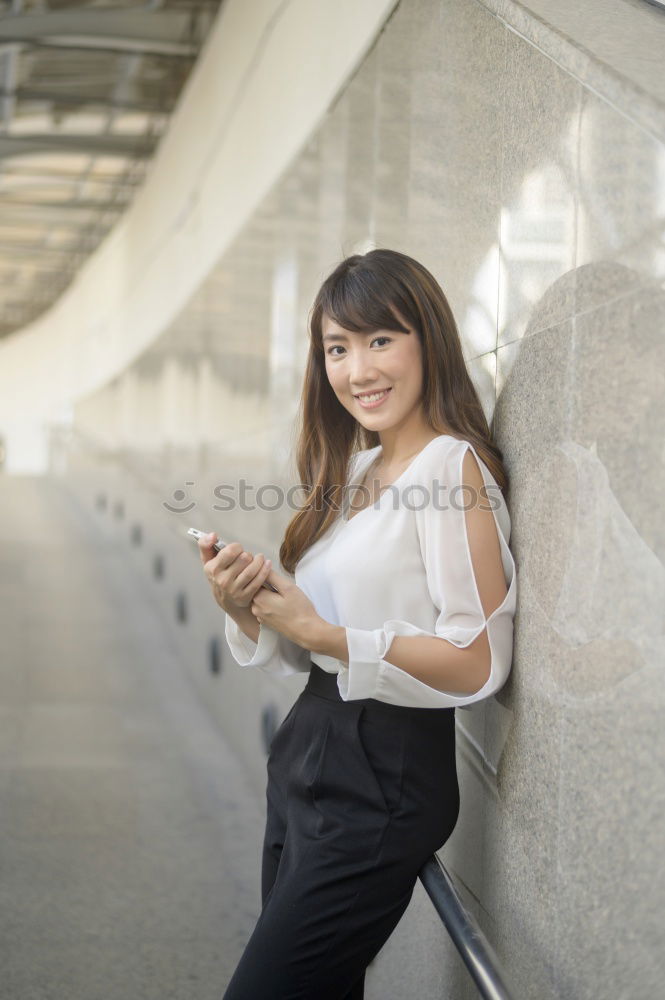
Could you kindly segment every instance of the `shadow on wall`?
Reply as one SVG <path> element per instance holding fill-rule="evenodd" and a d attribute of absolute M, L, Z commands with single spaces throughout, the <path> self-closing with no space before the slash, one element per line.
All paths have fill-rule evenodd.
<path fill-rule="evenodd" d="M 665 318 L 665 294 L 659 285 L 620 265 L 607 262 L 586 265 L 561 277 L 547 291 L 534 310 L 506 384 L 497 403 L 497 427 L 506 429 L 513 492 L 511 503 L 516 560 L 531 599 L 558 642 L 557 657 L 545 663 L 551 688 L 570 698 L 592 698 L 643 668 L 656 667 L 665 649 L 662 609 L 665 604 L 665 537 L 658 498 L 663 496 L 662 442 L 665 438 L 665 343 L 661 335 Z M 574 302 L 574 315 L 546 324 L 561 301 Z"/>

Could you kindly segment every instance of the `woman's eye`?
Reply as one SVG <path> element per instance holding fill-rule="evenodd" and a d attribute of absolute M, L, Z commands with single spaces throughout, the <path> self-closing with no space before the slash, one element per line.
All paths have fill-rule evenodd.
<path fill-rule="evenodd" d="M 373 338 L 372 344 L 378 341 L 384 341 L 389 343 L 391 338 L 383 336 Z M 329 349 L 327 353 L 332 356 L 340 356 L 331 354 L 335 349 L 340 347 L 342 345 L 335 345 Z"/>

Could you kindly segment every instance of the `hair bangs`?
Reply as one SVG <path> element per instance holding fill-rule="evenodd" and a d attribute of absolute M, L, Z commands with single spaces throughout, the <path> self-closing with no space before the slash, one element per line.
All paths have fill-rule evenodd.
<path fill-rule="evenodd" d="M 397 317 L 390 304 L 395 292 L 384 278 L 358 267 L 349 269 L 327 288 L 322 298 L 321 307 L 322 312 L 344 329 L 360 333 L 367 333 L 378 329 L 397 330 L 407 334 L 408 330 Z"/>

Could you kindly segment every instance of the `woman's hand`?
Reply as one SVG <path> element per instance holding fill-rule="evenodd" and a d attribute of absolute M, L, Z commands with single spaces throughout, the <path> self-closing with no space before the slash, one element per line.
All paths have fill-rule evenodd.
<path fill-rule="evenodd" d="M 255 595 L 266 579 L 270 570 L 270 560 L 264 560 L 263 553 L 253 557 L 244 551 L 240 542 L 229 543 L 218 552 L 213 546 L 217 538 L 216 532 L 212 532 L 198 542 L 205 573 L 211 586 L 215 600 L 223 610 L 228 612 L 231 607 L 247 608 L 251 605 Z"/>
<path fill-rule="evenodd" d="M 276 594 L 265 588 L 258 588 L 251 604 L 251 611 L 259 623 L 267 625 L 306 649 L 310 649 L 312 641 L 322 625 L 326 624 L 318 614 L 313 604 L 300 588 L 291 580 L 271 569 L 267 576 L 267 581 L 277 590 Z"/>

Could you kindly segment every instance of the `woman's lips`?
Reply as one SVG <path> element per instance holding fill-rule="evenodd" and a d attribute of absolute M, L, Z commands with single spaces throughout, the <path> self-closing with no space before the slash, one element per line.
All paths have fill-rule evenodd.
<path fill-rule="evenodd" d="M 370 402 L 366 402 L 359 398 L 360 397 L 355 397 L 361 406 L 365 409 L 371 409 L 376 408 L 384 403 L 388 398 L 392 387 L 390 387 L 384 394 L 380 399 Z"/>

